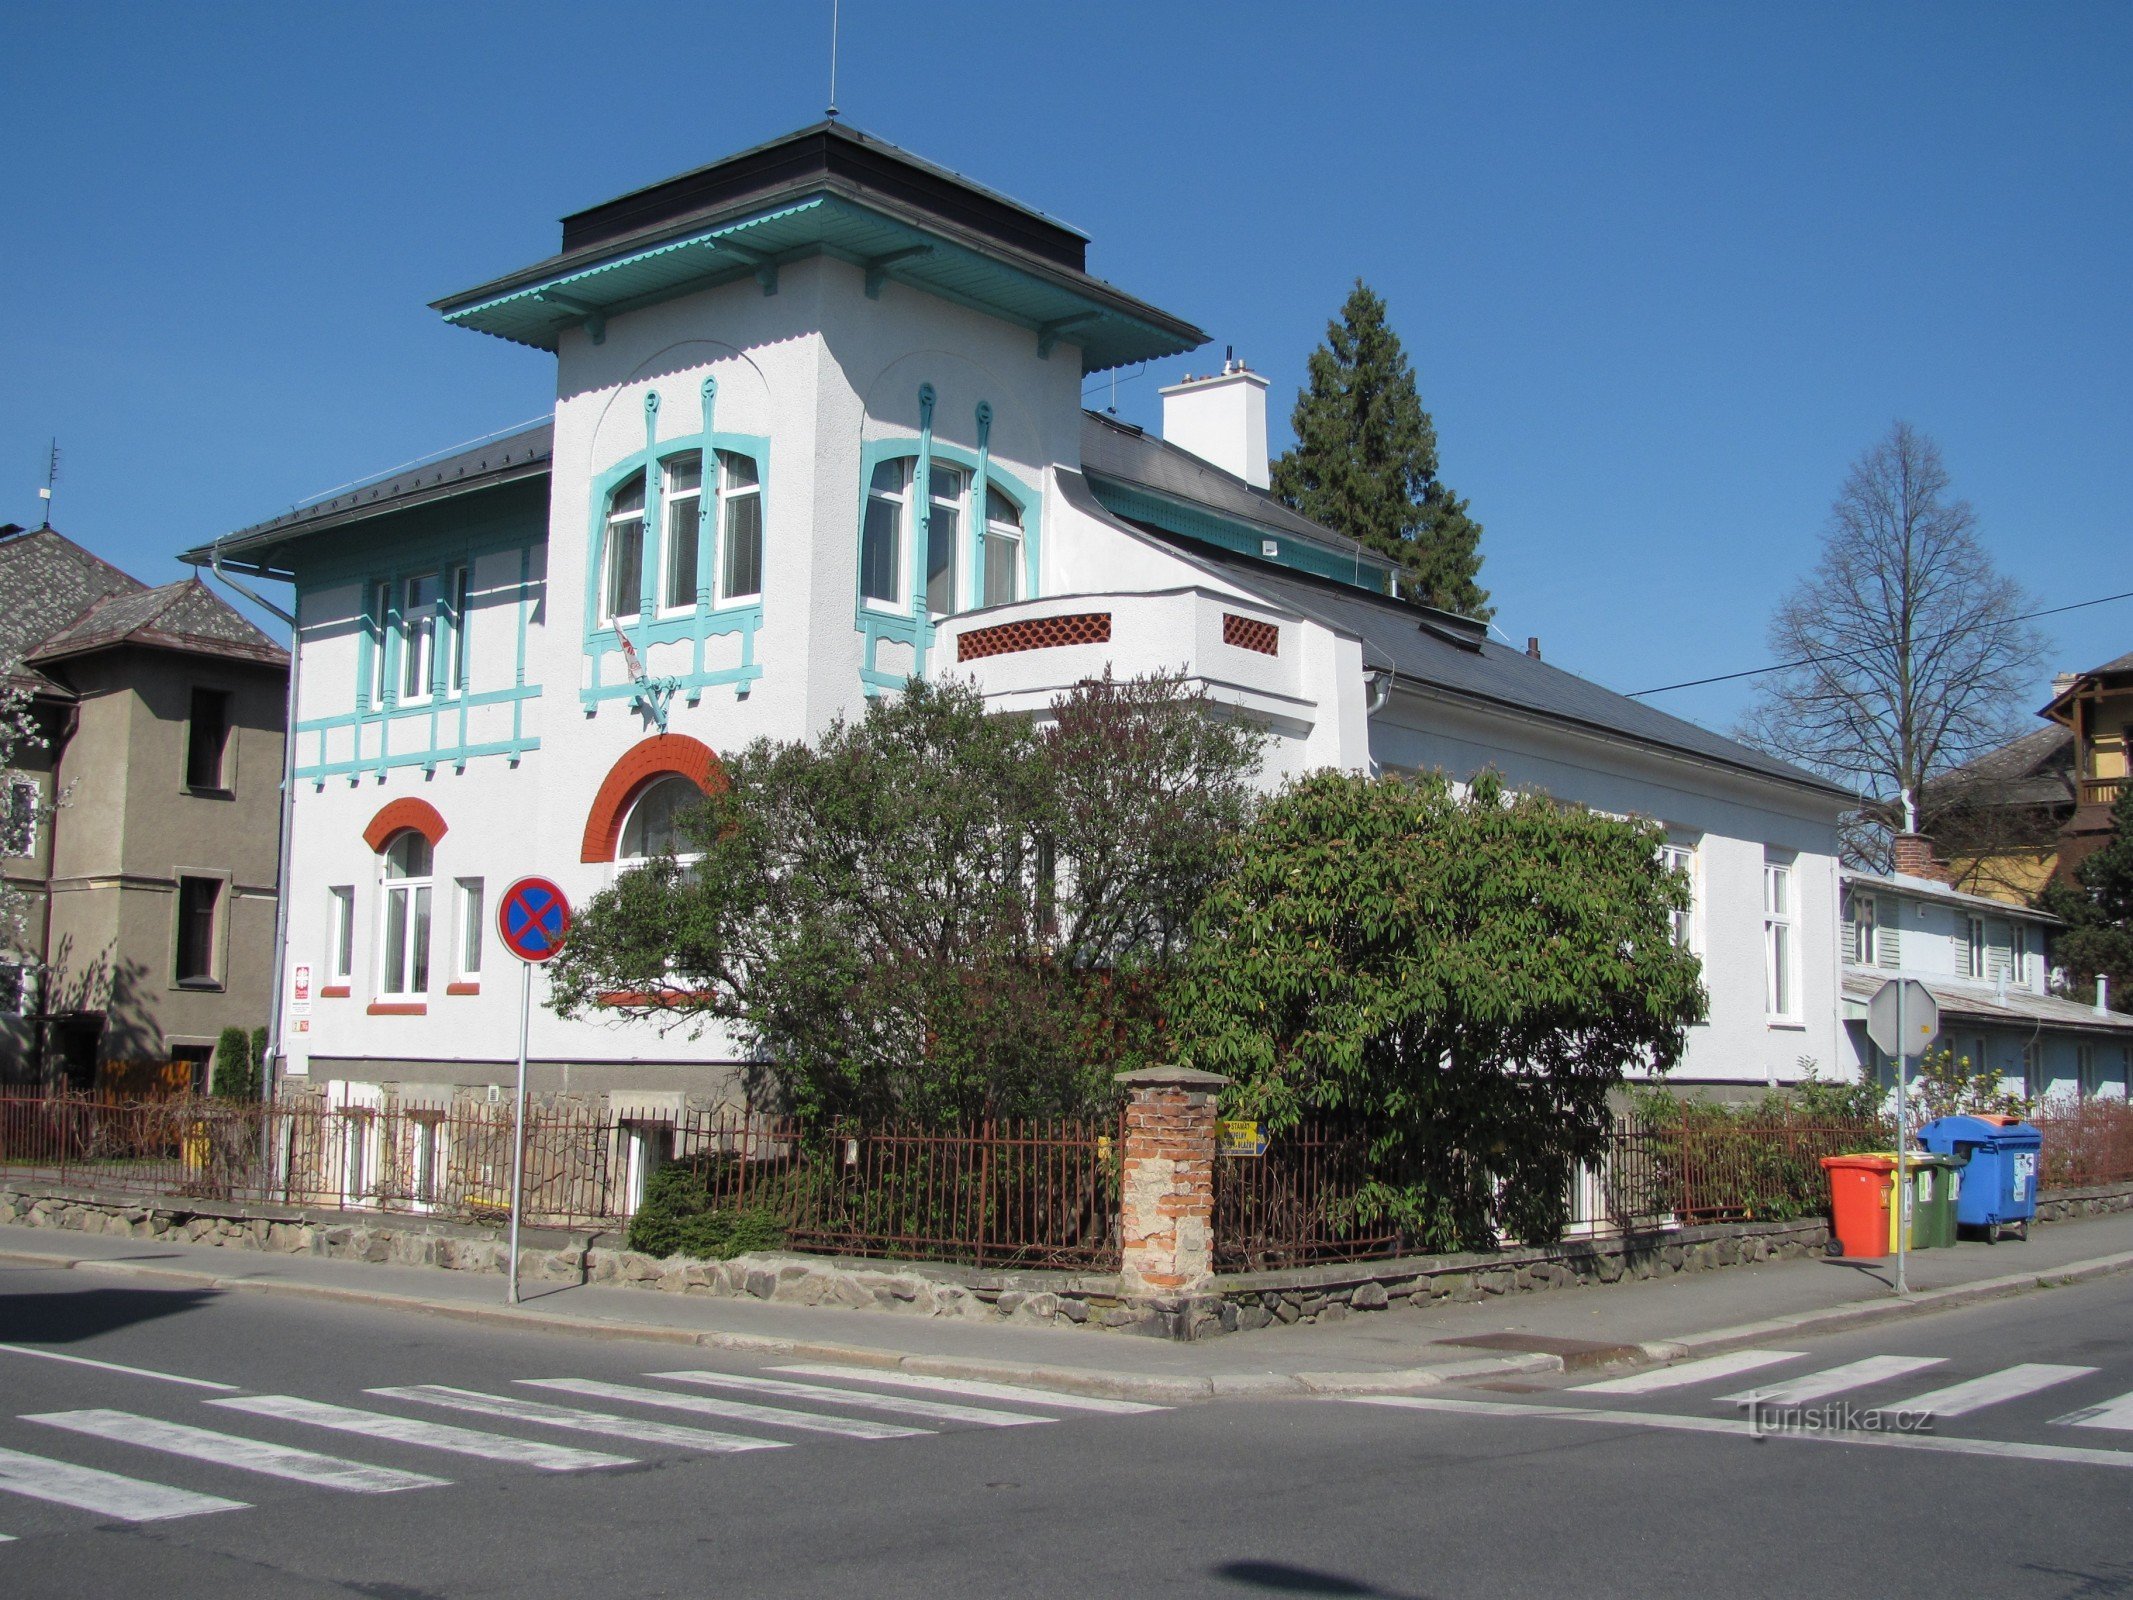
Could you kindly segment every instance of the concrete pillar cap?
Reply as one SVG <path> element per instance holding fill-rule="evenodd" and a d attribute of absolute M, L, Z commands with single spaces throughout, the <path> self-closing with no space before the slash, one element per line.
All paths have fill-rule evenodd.
<path fill-rule="evenodd" d="M 1212 1092 L 1225 1086 L 1232 1080 L 1222 1074 L 1204 1071 L 1180 1064 L 1161 1064 L 1114 1074 L 1115 1080 L 1129 1089 L 1154 1088 L 1178 1088 Z"/>

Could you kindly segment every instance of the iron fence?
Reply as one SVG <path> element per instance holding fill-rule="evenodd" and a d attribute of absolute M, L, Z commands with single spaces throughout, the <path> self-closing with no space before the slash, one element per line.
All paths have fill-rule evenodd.
<path fill-rule="evenodd" d="M 2045 1100 L 2030 1119 L 2042 1134 L 2042 1186 L 2049 1188 L 2082 1188 L 2133 1181 L 2133 1104 L 2118 1098 L 2066 1096 Z"/>
<path fill-rule="evenodd" d="M 767 1216 L 791 1248 L 870 1256 L 1116 1270 L 1119 1254 L 1119 1158 L 1116 1124 L 1001 1120 L 951 1128 L 810 1126 L 742 1111 L 686 1112 L 663 1119 L 552 1105 L 529 1108 L 525 1132 L 525 1221 L 532 1225 L 621 1228 L 639 1207 L 653 1171 L 678 1162 L 702 1182 L 711 1207 Z M 116 1194 L 426 1214 L 470 1222 L 509 1217 L 513 1137 L 512 1108 L 477 1104 L 341 1106 L 295 1099 L 270 1106 L 197 1098 L 135 1102 L 76 1097 L 0 1096 L 0 1179 L 90 1186 Z"/>

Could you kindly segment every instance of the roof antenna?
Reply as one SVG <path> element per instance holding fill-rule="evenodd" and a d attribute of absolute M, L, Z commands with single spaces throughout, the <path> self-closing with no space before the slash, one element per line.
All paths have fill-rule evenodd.
<path fill-rule="evenodd" d="M 55 438 L 51 441 L 49 452 L 47 482 L 38 492 L 43 505 L 42 531 L 49 531 L 51 526 L 50 515 L 60 457 L 60 451 Z"/>
<path fill-rule="evenodd" d="M 828 116 L 832 121 L 839 117 L 836 90 L 838 44 L 841 0 L 832 0 L 832 36 L 831 41 Z"/>

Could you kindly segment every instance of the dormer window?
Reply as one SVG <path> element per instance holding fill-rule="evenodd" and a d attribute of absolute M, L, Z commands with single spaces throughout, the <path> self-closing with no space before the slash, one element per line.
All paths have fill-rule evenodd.
<path fill-rule="evenodd" d="M 634 621 L 640 613 L 642 602 L 645 490 L 642 474 L 634 474 L 616 486 L 610 498 L 606 522 L 605 563 L 602 578 L 601 622 Z"/>

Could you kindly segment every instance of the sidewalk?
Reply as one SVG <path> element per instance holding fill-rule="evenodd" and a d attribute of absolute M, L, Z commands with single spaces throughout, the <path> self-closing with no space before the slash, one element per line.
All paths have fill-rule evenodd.
<path fill-rule="evenodd" d="M 176 1285 L 309 1296 L 599 1337 L 648 1339 L 900 1368 L 935 1375 L 1019 1381 L 1088 1393 L 1175 1401 L 1222 1396 L 1411 1392 L 1455 1382 L 1617 1362 L 1649 1362 L 1850 1327 L 2133 1269 L 2133 1211 L 2037 1228 L 2034 1240 L 1924 1252 L 1910 1257 L 1910 1298 L 1899 1301 L 1890 1289 L 1894 1263 L 1823 1260 L 1775 1262 L 1679 1276 L 1354 1316 L 1339 1325 L 1276 1326 L 1187 1345 L 1145 1338 L 588 1286 L 529 1285 L 521 1307 L 506 1305 L 503 1280 L 493 1275 L 380 1265 L 16 1226 L 0 1226 L 0 1266 L 64 1267 Z"/>

